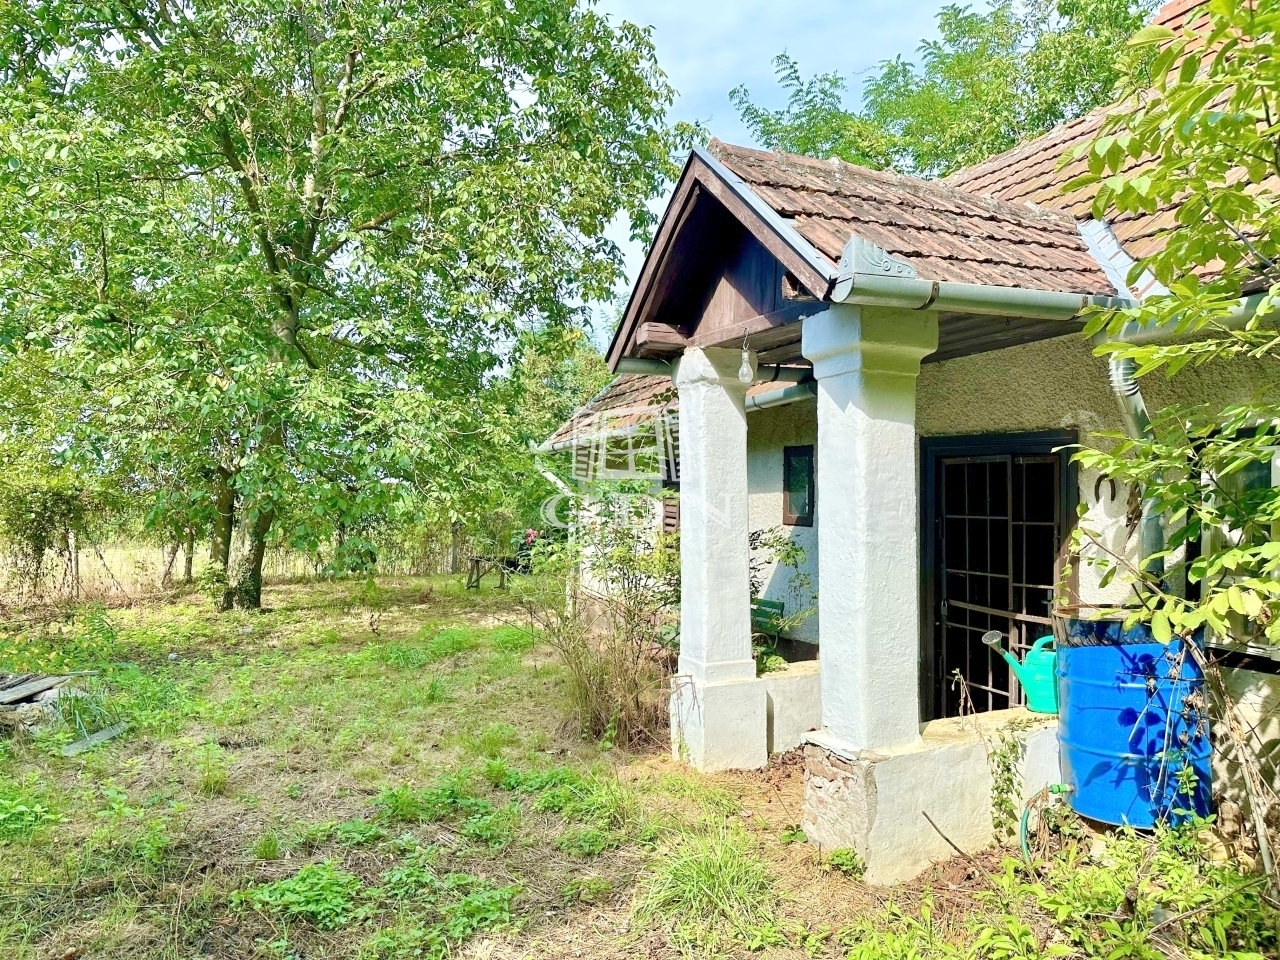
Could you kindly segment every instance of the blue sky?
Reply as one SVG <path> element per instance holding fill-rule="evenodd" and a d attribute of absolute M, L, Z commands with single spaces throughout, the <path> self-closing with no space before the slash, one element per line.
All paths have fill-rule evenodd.
<path fill-rule="evenodd" d="M 714 136 L 731 143 L 755 145 L 728 98 L 728 90 L 745 83 L 756 103 L 780 108 L 786 100 L 776 83 L 771 60 L 784 50 L 797 59 L 804 75 L 838 70 L 849 81 L 850 105 L 856 105 L 866 73 L 878 63 L 902 53 L 912 59 L 921 40 L 935 35 L 936 14 L 945 4 L 940 0 L 808 0 L 804 3 L 762 0 L 737 0 L 731 3 L 702 0 L 599 0 L 598 9 L 617 19 L 652 26 L 659 61 L 679 95 L 671 114 L 673 120 L 702 121 Z M 626 241 L 626 230 L 619 227 L 611 233 L 627 254 L 628 284 L 643 262 L 643 249 Z M 608 338 L 609 329 L 596 329 L 597 340 Z M 608 326 L 601 316 L 597 328 Z M 665 207 L 665 197 L 654 209 Z"/>

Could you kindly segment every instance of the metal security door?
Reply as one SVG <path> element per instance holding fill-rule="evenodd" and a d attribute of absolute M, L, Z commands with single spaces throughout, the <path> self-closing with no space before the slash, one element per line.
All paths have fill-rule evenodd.
<path fill-rule="evenodd" d="M 938 458 L 935 467 L 937 481 L 937 563 L 935 595 L 937 599 L 933 700 L 937 716 L 957 716 L 969 708 L 981 712 L 1024 704 L 1023 692 L 1005 661 L 980 641 L 984 632 L 999 629 L 1008 647 L 1020 658 L 1037 639 L 1051 632 L 1050 608 L 1053 596 L 1055 559 L 1063 539 L 1061 456 L 1011 453 Z"/>

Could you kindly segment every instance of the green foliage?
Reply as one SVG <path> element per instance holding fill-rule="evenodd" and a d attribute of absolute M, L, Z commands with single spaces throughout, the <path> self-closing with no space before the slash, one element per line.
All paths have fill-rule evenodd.
<path fill-rule="evenodd" d="M 575 526 L 574 537 L 562 542 L 546 540 L 535 545 L 532 560 L 535 575 L 519 585 L 521 599 L 540 638 L 552 648 L 566 671 L 568 702 L 584 737 L 626 746 L 649 741 L 666 720 L 664 651 L 672 646 L 678 632 L 679 570 L 679 536 L 654 532 L 652 523 L 653 497 L 623 484 L 614 489 L 596 485 L 590 505 L 574 503 L 570 508 L 587 519 Z M 566 604 L 566 582 L 571 596 Z"/>
<path fill-rule="evenodd" d="M 439 927 L 401 926 L 380 931 L 374 935 L 363 945 L 359 956 L 364 960 L 443 960 L 450 956 L 451 951 L 448 943 Z"/>
<path fill-rule="evenodd" d="M 684 837 L 656 859 L 649 873 L 641 879 L 635 906 L 635 920 L 640 927 L 664 926 L 679 946 L 714 949 L 733 941 L 746 945 L 760 942 L 761 936 L 775 930 L 777 898 L 769 872 L 744 831 L 724 826 Z"/>
<path fill-rule="evenodd" d="M 512 904 L 519 891 L 519 886 L 493 887 L 472 877 L 464 877 L 468 890 L 462 898 L 442 908 L 444 932 L 452 940 L 463 940 L 478 932 L 507 925 L 512 922 Z M 445 879 L 448 886 L 455 875 Z"/>
<path fill-rule="evenodd" d="M 778 82 L 788 95 L 787 106 L 777 112 L 754 104 L 745 85 L 734 88 L 729 95 L 742 120 L 757 140 L 768 148 L 821 158 L 835 157 L 864 166 L 881 169 L 891 163 L 891 137 L 871 119 L 845 108 L 846 81 L 837 73 L 818 74 L 807 80 L 802 77 L 798 62 L 784 52 L 773 59 Z"/>
<path fill-rule="evenodd" d="M 206 741 L 195 750 L 193 758 L 198 778 L 198 791 L 206 796 L 213 797 L 226 795 L 229 788 L 229 772 L 226 754 L 216 742 Z"/>
<path fill-rule="evenodd" d="M 604 232 L 619 215 L 642 237 L 654 221 L 646 204 L 670 174 L 675 138 L 663 120 L 673 93 L 659 69 L 647 31 L 567 0 L 544 0 L 508 7 L 461 2 L 256 3 L 216 0 L 173 14 L 167 5 L 67 4 L 17 0 L 0 35 L 0 432 L 26 439 L 33 461 L 64 461 L 70 472 L 131 495 L 150 526 L 163 536 L 191 529 L 209 532 L 220 603 L 259 604 L 262 553 L 269 540 L 306 550 L 334 573 L 366 572 L 375 561 L 378 528 L 404 519 L 442 521 L 482 513 L 534 476 L 524 439 L 545 422 L 519 400 L 526 391 L 540 404 L 560 385 L 583 387 L 566 357 L 583 360 L 584 304 L 610 296 L 621 272 L 621 254 Z M 510 362 L 528 356 L 529 376 L 509 378 Z"/>
<path fill-rule="evenodd" d="M 479 811 L 466 819 L 462 825 L 461 834 L 465 839 L 482 844 L 492 849 L 499 849 L 507 845 L 513 838 L 518 828 L 520 819 L 520 809 L 518 804 L 508 803 L 496 809 Z"/>
<path fill-rule="evenodd" d="M 337 929 L 352 921 L 357 914 L 357 900 L 362 890 L 360 878 L 336 868 L 332 863 L 327 861 L 305 866 L 291 877 L 254 887 L 236 894 L 232 902 L 292 919 L 304 920 L 323 930 Z"/>
<path fill-rule="evenodd" d="M 805 843 L 809 840 L 807 836 L 801 828 L 799 824 L 793 824 L 783 829 L 779 836 L 779 842 L 785 846 L 800 843 Z"/>
<path fill-rule="evenodd" d="M 39 828 L 60 822 L 62 818 L 44 802 L 16 783 L 0 783 L 0 842 L 29 839 Z"/>
<path fill-rule="evenodd" d="M 1110 115 L 1098 137 L 1074 152 L 1089 168 L 1067 188 L 1096 185 L 1095 215 L 1146 213 L 1172 208 L 1177 228 L 1167 233 L 1163 247 L 1133 266 L 1130 283 L 1149 270 L 1170 292 L 1149 297 L 1134 309 L 1094 314 L 1085 333 L 1115 336 L 1125 324 L 1166 326 L 1182 334 L 1178 342 L 1141 345 L 1107 344 L 1098 351 L 1135 365 L 1138 377 L 1162 369 L 1170 378 L 1186 368 L 1250 358 L 1272 363 L 1280 358 L 1280 340 L 1270 323 L 1280 289 L 1280 207 L 1275 178 L 1280 174 L 1280 132 L 1268 118 L 1275 115 L 1277 24 L 1274 14 L 1238 4 L 1207 3 L 1208 23 L 1198 32 L 1151 27 L 1134 36 L 1123 82 L 1125 105 Z M 1280 489 L 1271 481 L 1280 402 L 1274 377 L 1268 388 L 1243 402 L 1167 408 L 1153 413 L 1151 437 L 1117 440 L 1111 449 L 1085 449 L 1076 456 L 1081 464 L 1133 485 L 1165 519 L 1167 550 L 1136 563 L 1114 552 L 1087 522 L 1079 526 L 1075 547 L 1110 580 L 1130 583 L 1137 601 L 1123 613 L 1132 620 L 1146 620 L 1161 641 L 1203 628 L 1236 640 L 1267 644 L 1280 643 L 1280 546 L 1273 534 L 1280 517 Z M 1243 329 L 1224 330 L 1224 321 L 1250 291 L 1258 291 L 1256 313 Z M 1190 599 L 1176 586 L 1184 581 L 1199 585 L 1199 599 Z M 1200 556 L 1188 561 L 1183 544 L 1200 544 Z"/>
<path fill-rule="evenodd" d="M 0 546 L 4 547 L 10 569 L 17 578 L 19 589 L 34 592 L 40 588 L 50 553 L 68 561 L 75 546 L 75 538 L 86 533 L 90 521 L 98 507 L 82 486 L 63 472 L 42 471 L 29 476 L 22 474 L 0 478 Z M 5 369 L 0 359 L 0 373 Z"/>
<path fill-rule="evenodd" d="M 405 900 L 424 895 L 434 894 L 442 888 L 434 867 L 436 852 L 435 848 L 420 848 L 409 855 L 402 863 L 386 872 L 382 879 L 382 888 L 395 898 Z"/>
<path fill-rule="evenodd" d="M 992 824 L 997 837 L 1006 838 L 1012 836 L 1017 828 L 1022 805 L 1023 781 L 1022 766 L 1026 753 L 1026 739 L 1018 734 L 1029 726 L 1024 722 L 1016 720 L 1003 725 L 997 733 L 994 744 L 988 744 L 987 759 L 992 776 L 991 809 Z"/>
<path fill-rule="evenodd" d="M 595 903 L 612 893 L 613 887 L 610 882 L 602 878 L 588 876 L 573 879 L 562 888 L 561 894 L 566 905 L 570 905 L 574 903 Z"/>
<path fill-rule="evenodd" d="M 273 861 L 280 857 L 282 848 L 279 836 L 274 830 L 268 830 L 258 837 L 252 847 L 251 852 L 254 858 L 263 861 Z"/>
<path fill-rule="evenodd" d="M 942 176 L 1000 152 L 1110 101 L 1119 75 L 1115 62 L 1129 36 L 1140 27 L 1156 4 L 1149 0 L 1036 0 L 1024 5 L 1000 0 L 984 11 L 956 5 L 945 6 L 938 15 L 939 39 L 921 42 L 918 65 L 900 56 L 885 62 L 866 80 L 861 112 L 844 108 L 845 80 L 835 73 L 803 79 L 796 61 L 784 53 L 774 60 L 780 83 L 790 96 L 787 108 L 773 112 L 754 105 L 746 88 L 738 87 L 729 95 L 755 137 L 767 147 L 927 176 Z"/>
<path fill-rule="evenodd" d="M 824 858 L 824 866 L 828 869 L 837 871 L 851 879 L 860 880 L 865 872 L 865 863 L 857 851 L 851 848 L 838 848 L 830 851 Z"/>
<path fill-rule="evenodd" d="M 467 773 L 462 773 L 441 779 L 435 786 L 417 791 L 407 784 L 383 790 L 374 801 L 379 816 L 386 821 L 411 823 L 434 822 L 458 816 L 476 816 L 490 813 L 493 807 L 488 801 L 475 797 L 468 786 Z"/>

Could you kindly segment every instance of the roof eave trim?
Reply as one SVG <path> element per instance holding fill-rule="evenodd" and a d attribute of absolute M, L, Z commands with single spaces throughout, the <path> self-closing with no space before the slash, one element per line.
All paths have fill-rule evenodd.
<path fill-rule="evenodd" d="M 774 210 L 753 190 L 751 186 L 702 146 L 694 146 L 693 155 L 697 157 L 731 189 L 798 255 L 817 273 L 826 279 L 829 285 L 836 280 L 838 272 L 823 255 L 786 220 Z"/>
<path fill-rule="evenodd" d="M 841 262 L 841 271 L 831 294 L 832 302 L 1051 320 L 1070 320 L 1088 308 L 1127 309 L 1137 305 L 1137 301 L 1127 298 L 991 285 L 919 279 L 912 265 L 891 255 L 870 241 L 855 235 L 847 242 Z"/>

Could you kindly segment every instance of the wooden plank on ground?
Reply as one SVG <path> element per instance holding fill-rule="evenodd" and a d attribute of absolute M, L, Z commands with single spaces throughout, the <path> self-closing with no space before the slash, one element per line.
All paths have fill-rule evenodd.
<path fill-rule="evenodd" d="M 27 682 L 17 686 L 0 691 L 0 704 L 16 703 L 49 689 L 57 686 L 67 681 L 70 677 L 64 676 L 45 676 Z"/>

